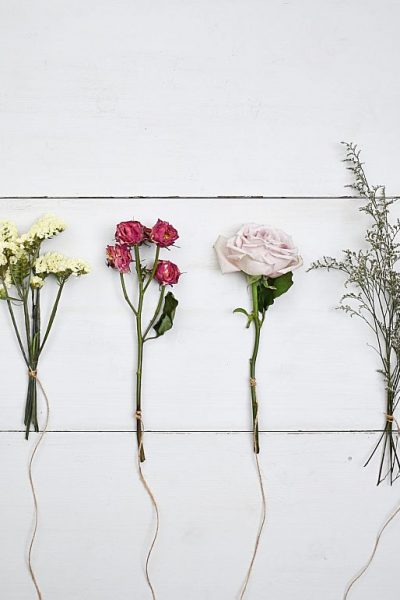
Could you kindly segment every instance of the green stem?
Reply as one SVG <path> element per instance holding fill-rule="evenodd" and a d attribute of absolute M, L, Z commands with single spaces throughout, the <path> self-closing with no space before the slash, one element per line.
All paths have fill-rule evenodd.
<path fill-rule="evenodd" d="M 120 273 L 120 279 L 121 285 L 123 292 L 124 297 L 127 303 L 135 315 L 137 315 L 137 312 L 130 299 L 127 292 L 123 273 Z"/>
<path fill-rule="evenodd" d="M 156 248 L 155 257 L 152 269 L 150 273 L 147 281 L 144 287 L 144 288 L 143 292 L 147 292 L 146 291 L 154 277 L 159 261 L 160 248 L 158 245 Z"/>
<path fill-rule="evenodd" d="M 56 315 L 60 300 L 66 279 L 59 284 L 59 288 L 50 316 L 49 320 L 44 337 L 39 350 L 38 356 L 40 355 L 44 347 L 49 335 Z"/>
<path fill-rule="evenodd" d="M 153 317 L 150 322 L 143 335 L 143 342 L 147 341 L 147 339 L 152 339 L 146 337 L 151 329 L 155 323 L 158 317 L 162 307 L 165 294 L 165 292 L 166 286 L 162 285 L 160 291 L 159 300 L 154 314 Z"/>
<path fill-rule="evenodd" d="M 29 368 L 29 361 L 26 354 L 19 331 L 16 321 L 11 302 L 9 298 L 7 296 L 6 300 L 9 312 L 13 326 L 22 355 L 25 362 L 28 368 Z M 2 284 L 4 288 L 6 290 L 6 286 L 4 278 L 2 278 Z"/>
<path fill-rule="evenodd" d="M 136 419 L 138 448 L 140 449 L 139 458 L 141 463 L 145 461 L 145 456 L 143 444 L 143 436 L 141 414 L 142 373 L 143 361 L 143 347 L 142 322 L 143 300 L 144 293 L 143 284 L 143 276 L 140 261 L 139 246 L 134 246 L 135 258 L 135 263 L 139 287 L 139 294 L 138 307 L 136 313 L 137 348 L 137 359 L 136 382 L 136 409 L 138 418 Z"/>
<path fill-rule="evenodd" d="M 261 325 L 259 318 L 258 305 L 257 282 L 251 283 L 253 312 L 253 320 L 255 332 L 253 352 L 249 362 L 250 362 L 250 387 L 252 407 L 253 427 L 253 448 L 255 453 L 259 454 L 259 437 L 258 414 L 258 404 L 256 388 L 256 363 L 259 349 Z"/>

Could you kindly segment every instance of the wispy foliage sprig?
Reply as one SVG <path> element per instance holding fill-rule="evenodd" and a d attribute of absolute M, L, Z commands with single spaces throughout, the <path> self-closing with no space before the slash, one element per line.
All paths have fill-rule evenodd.
<path fill-rule="evenodd" d="M 400 274 L 397 269 L 400 258 L 400 219 L 390 219 L 390 207 L 398 198 L 387 198 L 384 185 L 372 186 L 368 183 L 357 145 L 350 143 L 344 143 L 346 150 L 345 163 L 354 176 L 354 181 L 350 186 L 362 197 L 366 198 L 366 202 L 359 210 L 371 217 L 371 223 L 364 235 L 367 248 L 359 250 L 344 250 L 342 260 L 326 256 L 313 263 L 309 270 L 321 269 L 341 271 L 346 277 L 345 284 L 346 292 L 340 300 L 338 308 L 352 317 L 359 317 L 373 333 L 375 340 L 374 348 L 379 356 L 380 364 L 378 371 L 384 379 L 386 400 L 385 411 L 385 425 L 377 443 L 365 465 L 367 466 L 377 451 L 381 452 L 377 484 L 388 479 L 391 485 L 400 475 L 400 463 L 398 446 L 399 430 L 396 414 L 400 397 Z"/>

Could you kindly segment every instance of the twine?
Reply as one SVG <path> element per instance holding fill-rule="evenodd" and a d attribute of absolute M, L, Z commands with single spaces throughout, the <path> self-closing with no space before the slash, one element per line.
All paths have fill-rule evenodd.
<path fill-rule="evenodd" d="M 145 567 L 146 580 L 152 594 L 153 600 L 156 600 L 155 592 L 149 574 L 149 562 L 158 536 L 160 520 L 159 517 L 159 510 L 157 502 L 154 495 L 149 486 L 143 474 L 140 459 L 140 455 L 143 445 L 143 440 L 144 426 L 141 411 L 137 410 L 134 415 L 136 420 L 139 421 L 141 433 L 138 449 L 138 470 L 141 481 L 154 507 L 156 515 L 156 527 L 153 539 L 152 541 L 146 558 Z"/>
<path fill-rule="evenodd" d="M 245 579 L 240 596 L 240 600 L 243 599 L 248 586 L 249 581 L 252 574 L 254 563 L 257 555 L 262 533 L 266 519 L 266 496 L 263 482 L 262 473 L 260 467 L 257 452 L 254 453 L 255 458 L 262 503 L 261 519 L 257 534 L 253 552 L 249 567 Z M 256 446 L 256 433 L 258 422 L 258 404 L 256 399 L 257 410 L 253 430 L 253 439 L 254 449 Z M 251 377 L 250 384 L 252 387 L 256 387 L 256 380 Z"/>
<path fill-rule="evenodd" d="M 355 575 L 347 586 L 342 600 L 346 600 L 350 591 L 353 586 L 364 574 L 370 566 L 376 554 L 382 535 L 386 528 L 394 519 L 400 512 L 400 504 L 391 514 L 386 520 L 383 525 L 380 529 L 376 537 L 373 549 L 371 554 L 367 562 L 357 575 Z M 385 413 L 386 420 L 390 423 L 395 423 L 397 428 L 397 434 L 400 435 L 400 426 L 397 420 L 394 415 L 390 415 Z"/>
<path fill-rule="evenodd" d="M 37 594 L 38 599 L 42 600 L 42 594 L 33 569 L 32 562 L 32 553 L 38 527 L 38 502 L 33 478 L 32 471 L 33 460 L 47 430 L 49 421 L 50 411 L 49 401 L 43 386 L 37 375 L 37 371 L 30 368 L 29 367 L 28 372 L 29 377 L 35 380 L 39 386 L 45 399 L 46 411 L 45 425 L 34 447 L 30 457 L 28 471 L 29 479 L 34 505 L 34 527 L 29 547 L 28 556 L 28 564 L 29 572 Z"/>

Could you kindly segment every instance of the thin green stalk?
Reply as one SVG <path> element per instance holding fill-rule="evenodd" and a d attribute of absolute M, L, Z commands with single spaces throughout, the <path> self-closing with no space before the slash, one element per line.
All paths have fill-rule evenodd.
<path fill-rule="evenodd" d="M 252 296 L 253 314 L 252 312 L 253 317 L 252 321 L 254 325 L 255 334 L 253 352 L 249 362 L 250 362 L 250 387 L 252 407 L 253 425 L 253 443 L 254 451 L 257 455 L 259 452 L 259 437 L 258 414 L 258 404 L 256 388 L 256 363 L 259 349 L 261 325 L 259 318 L 258 305 L 257 282 L 253 282 L 251 285 Z"/>
<path fill-rule="evenodd" d="M 151 338 L 146 337 L 151 329 L 155 323 L 159 315 L 162 308 L 164 298 L 165 294 L 165 290 L 166 286 L 162 285 L 160 291 L 160 293 L 158 303 L 154 314 L 150 322 L 143 335 L 143 338 L 144 342 Z"/>
<path fill-rule="evenodd" d="M 137 315 L 137 312 L 130 299 L 128 295 L 126 287 L 123 273 L 120 273 L 120 279 L 121 285 L 123 292 L 124 297 L 127 303 L 135 315 Z"/>
<path fill-rule="evenodd" d="M 22 355 L 25 362 L 28 368 L 29 368 L 29 362 L 25 351 L 16 321 L 14 313 L 12 307 L 12 305 L 9 298 L 7 296 L 6 300 L 9 312 L 13 326 Z M 4 288 L 5 290 L 6 288 L 5 281 L 3 277 L 2 280 L 2 284 Z"/>
<path fill-rule="evenodd" d="M 66 280 L 63 280 L 59 285 L 59 289 L 53 306 L 43 340 L 40 346 L 38 355 L 40 355 L 44 347 L 49 335 L 56 315 L 60 300 L 61 296 Z"/>
<path fill-rule="evenodd" d="M 147 292 L 146 291 L 154 277 L 159 261 L 160 248 L 158 245 L 156 248 L 155 257 L 152 269 L 150 273 L 147 281 L 144 287 L 144 288 L 143 292 Z"/>
<path fill-rule="evenodd" d="M 137 348 L 137 359 L 136 382 L 136 405 L 137 417 L 141 416 L 141 404 L 142 382 L 143 352 L 142 318 L 144 290 L 143 287 L 143 277 L 140 259 L 139 246 L 134 246 L 135 258 L 135 263 L 139 287 L 139 295 L 138 306 L 136 314 Z M 137 439 L 138 447 L 140 450 L 139 457 L 141 462 L 145 462 L 145 454 L 143 444 L 143 434 L 141 418 L 136 418 L 137 432 Z"/>

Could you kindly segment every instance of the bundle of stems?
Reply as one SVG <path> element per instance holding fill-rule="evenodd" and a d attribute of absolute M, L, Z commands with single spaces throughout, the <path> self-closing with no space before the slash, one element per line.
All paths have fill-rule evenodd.
<path fill-rule="evenodd" d="M 156 246 L 153 268 L 147 269 L 141 263 L 139 245 L 134 245 L 134 254 L 135 271 L 138 283 L 137 290 L 137 301 L 131 300 L 128 293 L 125 281 L 126 273 L 120 271 L 120 280 L 124 298 L 134 315 L 136 324 L 137 357 L 136 370 L 136 431 L 140 462 L 145 462 L 145 455 L 143 439 L 143 429 L 141 416 L 142 410 L 142 382 L 143 362 L 144 344 L 151 339 L 155 339 L 172 327 L 173 320 L 178 302 L 170 291 L 165 295 L 166 285 L 160 285 L 158 300 L 153 315 L 147 325 L 143 326 L 143 312 L 145 295 L 156 273 L 159 262 L 160 247 Z M 154 327 L 155 335 L 151 334 Z"/>
<path fill-rule="evenodd" d="M 28 264 L 28 268 L 25 277 L 19 277 L 12 274 L 12 281 L 18 297 L 5 296 L 5 298 L 13 327 L 23 358 L 28 370 L 28 384 L 26 400 L 24 421 L 25 429 L 25 438 L 29 439 L 29 433 L 32 426 L 36 432 L 39 431 L 37 412 L 37 379 L 35 375 L 38 369 L 39 359 L 43 351 L 53 325 L 66 279 L 61 277 L 58 283 L 58 289 L 43 336 L 42 331 L 40 300 L 41 288 L 32 288 L 30 284 L 35 261 L 38 256 L 32 256 Z M 24 324 L 20 332 L 15 313 L 15 308 L 22 308 Z M 5 289 L 5 282 L 3 278 L 2 282 Z"/>
<path fill-rule="evenodd" d="M 399 219 L 390 220 L 390 206 L 396 202 L 397 198 L 387 198 L 384 185 L 372 186 L 368 183 L 360 157 L 360 150 L 353 143 L 344 143 L 346 150 L 345 162 L 354 176 L 354 182 L 350 187 L 367 200 L 359 210 L 370 217 L 371 223 L 365 233 L 365 248 L 357 251 L 344 250 L 342 260 L 330 257 L 326 257 L 313 263 L 309 270 L 318 269 L 335 270 L 344 273 L 346 292 L 342 297 L 338 308 L 351 316 L 359 317 L 373 334 L 375 341 L 373 347 L 379 357 L 380 365 L 378 371 L 382 377 L 385 385 L 385 424 L 377 443 L 364 466 L 368 465 L 376 453 L 380 450 L 380 458 L 377 485 L 387 479 L 392 484 L 400 475 L 400 463 L 398 445 L 400 431 L 396 417 L 399 400 L 400 382 L 400 275 L 397 270 L 397 265 L 400 258 L 400 245 L 398 238 L 400 227 Z"/>

